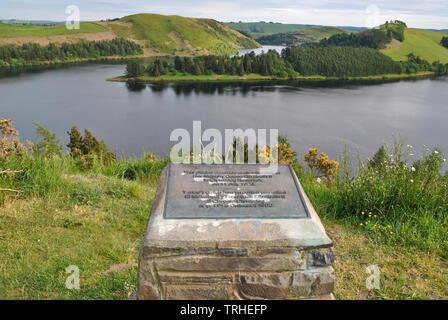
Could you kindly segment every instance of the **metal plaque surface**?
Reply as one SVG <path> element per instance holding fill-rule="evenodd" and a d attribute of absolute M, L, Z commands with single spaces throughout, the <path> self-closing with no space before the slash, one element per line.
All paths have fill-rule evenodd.
<path fill-rule="evenodd" d="M 278 219 L 297 218 L 309 218 L 309 213 L 291 165 L 279 164 L 276 174 L 261 174 L 259 168 L 267 165 L 255 164 L 214 164 L 210 165 L 200 164 L 177 164 L 171 163 L 169 167 L 164 210 L 164 219 L 237 219 L 260 218 Z"/>

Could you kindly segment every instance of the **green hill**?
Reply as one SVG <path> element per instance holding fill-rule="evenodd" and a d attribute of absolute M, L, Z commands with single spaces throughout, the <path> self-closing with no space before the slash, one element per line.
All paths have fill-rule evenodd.
<path fill-rule="evenodd" d="M 433 62 L 438 60 L 443 63 L 448 63 L 448 50 L 439 44 L 443 36 L 448 36 L 447 34 L 420 29 L 405 29 L 405 40 L 401 42 L 394 40 L 392 42 L 387 48 L 381 51 L 395 60 L 399 61 L 402 60 L 407 60 L 407 54 L 412 53 L 430 62 Z"/>
<path fill-rule="evenodd" d="M 265 45 L 276 45 L 299 46 L 319 42 L 321 39 L 329 37 L 335 34 L 346 33 L 346 31 L 338 28 L 332 27 L 323 27 L 319 28 L 315 28 L 305 29 L 301 31 L 288 32 L 284 33 L 278 33 L 270 35 L 262 36 L 256 39 L 258 43 Z"/>
<path fill-rule="evenodd" d="M 65 25 L 51 26 L 46 26 L 27 24 L 14 24 L 0 23 L 0 43 L 14 43 L 35 42 L 43 45 L 53 42 L 59 43 L 64 42 L 75 42 L 81 39 L 89 41 L 110 40 L 116 37 L 122 37 L 140 44 L 145 48 L 145 56 L 173 54 L 182 55 L 196 55 L 213 54 L 218 55 L 235 54 L 238 49 L 261 47 L 256 41 L 227 26 L 212 19 L 187 18 L 178 16 L 167 16 L 155 14 L 137 14 L 110 21 L 92 22 L 82 22 L 79 30 L 68 30 Z"/>
<path fill-rule="evenodd" d="M 119 20 L 119 22 L 131 23 L 131 31 L 136 40 L 146 41 L 145 47 L 161 53 L 174 54 L 184 53 L 197 54 L 234 54 L 238 49 L 245 48 L 252 48 L 261 47 L 258 43 L 235 30 L 212 19 L 187 18 L 179 16 L 167 16 L 155 14 L 138 14 L 125 17 Z"/>

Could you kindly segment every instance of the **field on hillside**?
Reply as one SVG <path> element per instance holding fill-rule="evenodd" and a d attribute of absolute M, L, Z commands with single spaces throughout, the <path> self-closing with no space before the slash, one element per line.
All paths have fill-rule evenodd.
<path fill-rule="evenodd" d="M 432 63 L 433 62 L 438 60 L 442 63 L 448 63 L 448 50 L 439 44 L 443 36 L 448 36 L 448 34 L 419 29 L 405 29 L 405 39 L 402 44 L 395 42 L 388 48 L 381 51 L 395 60 L 399 61 L 407 60 L 407 54 L 412 53 Z"/>
<path fill-rule="evenodd" d="M 147 48 L 155 48 L 160 52 L 171 54 L 176 54 L 187 51 L 193 54 L 234 54 L 238 49 L 245 48 L 255 48 L 261 46 L 253 40 L 230 28 L 212 19 L 204 19 L 186 18 L 178 16 L 168 16 L 153 14 L 139 14 L 125 17 L 119 21 L 132 23 L 132 31 L 137 40 L 147 40 Z"/>
<path fill-rule="evenodd" d="M 258 37 L 257 40 L 260 44 L 269 45 L 297 45 L 313 43 L 319 42 L 322 39 L 327 38 L 333 35 L 341 33 L 346 33 L 346 31 L 338 28 L 330 27 L 323 27 L 319 28 L 311 28 L 298 31 L 283 33 L 279 33 Z"/>
<path fill-rule="evenodd" d="M 0 38 L 32 37 L 42 37 L 62 35 L 66 35 L 84 33 L 92 33 L 103 32 L 107 31 L 107 29 L 95 23 L 89 22 L 82 22 L 80 25 L 80 29 L 72 29 L 74 30 L 67 29 L 65 25 L 51 26 L 28 25 L 0 23 Z"/>

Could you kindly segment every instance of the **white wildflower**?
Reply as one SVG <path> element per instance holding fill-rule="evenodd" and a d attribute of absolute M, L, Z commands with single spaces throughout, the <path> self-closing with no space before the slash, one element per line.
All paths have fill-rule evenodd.
<path fill-rule="evenodd" d="M 434 150 L 434 154 L 438 154 L 440 153 L 436 150 Z"/>
<path fill-rule="evenodd" d="M 316 180 L 317 183 L 320 183 L 321 181 L 322 180 L 318 177 Z"/>
<path fill-rule="evenodd" d="M 415 167 L 412 167 L 411 170 L 413 172 L 417 171 L 416 170 Z"/>

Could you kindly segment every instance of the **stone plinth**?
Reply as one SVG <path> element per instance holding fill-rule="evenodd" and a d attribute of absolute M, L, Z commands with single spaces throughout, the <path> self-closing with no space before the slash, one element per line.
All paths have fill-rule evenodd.
<path fill-rule="evenodd" d="M 276 216 L 283 217 L 287 213 L 288 204 L 272 201 L 270 217 L 258 218 L 257 214 L 247 218 L 231 218 L 225 213 L 222 218 L 198 218 L 194 215 L 186 214 L 187 218 L 166 218 L 175 213 L 166 211 L 167 204 L 175 194 L 170 191 L 170 183 L 174 183 L 181 195 L 187 190 L 199 190 L 186 184 L 184 190 L 178 188 L 184 181 L 173 179 L 172 174 L 181 172 L 168 167 L 163 170 L 153 205 L 145 236 L 140 249 L 138 277 L 137 299 L 308 299 L 312 298 L 323 299 L 332 297 L 334 281 L 332 241 L 328 238 L 316 213 L 292 171 L 297 190 L 286 190 L 288 195 L 296 196 L 295 191 L 299 191 L 301 200 L 306 208 L 306 216 L 297 215 L 293 218 L 275 218 Z M 219 186 L 220 190 L 265 188 L 268 182 L 259 180 L 260 184 L 254 183 L 251 187 Z M 233 211 L 234 207 L 220 201 L 201 200 L 214 206 L 218 203 L 223 212 Z M 256 197 L 257 206 L 271 202 L 268 197 L 261 201 L 260 197 Z M 185 207 L 191 210 L 193 202 L 185 202 Z M 281 212 L 275 213 L 274 207 L 278 207 Z M 286 196 L 285 201 L 294 201 Z M 264 210 L 257 207 L 252 210 Z M 208 210 L 208 207 L 197 210 Z M 178 204 L 177 210 L 183 206 Z M 266 190 L 260 192 L 265 195 Z"/>

